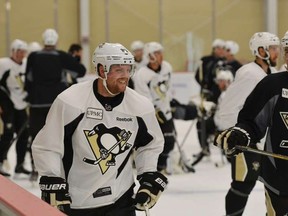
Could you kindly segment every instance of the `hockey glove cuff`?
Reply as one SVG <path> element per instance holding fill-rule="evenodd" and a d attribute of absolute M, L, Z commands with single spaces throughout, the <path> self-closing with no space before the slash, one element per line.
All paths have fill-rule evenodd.
<path fill-rule="evenodd" d="M 40 179 L 40 184 L 39 182 L 41 193 L 42 191 L 41 198 L 43 200 L 52 206 L 57 208 L 61 211 L 69 215 L 70 213 L 70 208 L 71 200 L 68 190 L 69 192 L 68 184 L 65 180 L 59 177 L 54 177 L 42 176 Z"/>
<path fill-rule="evenodd" d="M 241 152 L 241 150 L 236 149 L 235 146 L 237 145 L 244 146 L 248 146 L 250 143 L 250 137 L 248 133 L 248 132 L 241 128 L 237 127 L 233 127 L 228 129 L 227 129 L 217 135 L 214 140 L 214 145 L 220 147 L 218 148 L 222 148 L 227 156 L 233 156 Z"/>
<path fill-rule="evenodd" d="M 168 182 L 167 178 L 165 176 L 158 172 L 146 172 L 136 178 L 139 180 L 140 186 L 136 194 L 135 199 L 135 206 L 137 210 L 144 211 L 146 207 L 147 208 L 151 208 L 155 205 L 159 198 L 161 194 L 164 190 Z"/>

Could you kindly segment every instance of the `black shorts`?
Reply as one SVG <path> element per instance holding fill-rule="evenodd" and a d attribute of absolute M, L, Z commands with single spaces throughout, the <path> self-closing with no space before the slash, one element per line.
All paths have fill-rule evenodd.
<path fill-rule="evenodd" d="M 113 204 L 97 208 L 87 209 L 71 209 L 71 216 L 121 216 L 136 216 L 136 213 L 134 205 L 134 201 L 132 197 L 133 195 L 133 187 L 132 187 L 122 196 Z"/>

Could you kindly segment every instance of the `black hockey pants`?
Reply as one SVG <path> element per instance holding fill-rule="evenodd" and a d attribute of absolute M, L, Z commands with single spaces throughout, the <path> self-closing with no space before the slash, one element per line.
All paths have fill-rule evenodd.
<path fill-rule="evenodd" d="M 23 164 L 25 157 L 28 145 L 28 139 L 29 135 L 28 130 L 28 118 L 27 113 L 25 109 L 21 110 L 16 110 L 13 105 L 10 101 L 6 101 L 8 102 L 6 103 L 1 104 L 2 112 L 1 116 L 3 123 L 4 129 L 2 137 L 1 135 L 0 146 L 0 162 L 2 162 L 7 158 L 7 154 L 12 144 L 13 140 L 14 133 L 16 133 L 17 138 L 16 147 L 17 162 L 16 166 Z"/>

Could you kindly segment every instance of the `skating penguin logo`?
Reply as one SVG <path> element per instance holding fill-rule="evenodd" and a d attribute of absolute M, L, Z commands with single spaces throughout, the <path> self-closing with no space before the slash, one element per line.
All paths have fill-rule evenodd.
<path fill-rule="evenodd" d="M 116 156 L 128 150 L 132 145 L 128 143 L 129 138 L 131 137 L 132 133 L 123 129 L 117 128 L 119 127 L 107 128 L 104 124 L 100 123 L 102 124 L 97 125 L 91 130 L 84 130 L 84 133 L 88 141 L 92 151 L 96 159 L 89 159 L 84 156 L 83 161 L 89 164 L 95 165 L 99 165 L 103 175 L 107 170 L 108 170 L 110 166 L 116 166 L 116 159 L 115 161 Z"/>

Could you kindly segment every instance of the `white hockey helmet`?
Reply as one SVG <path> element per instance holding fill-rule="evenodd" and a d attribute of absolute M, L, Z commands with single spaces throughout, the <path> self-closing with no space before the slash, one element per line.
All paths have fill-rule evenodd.
<path fill-rule="evenodd" d="M 36 51 L 38 51 L 42 49 L 42 46 L 37 42 L 31 42 L 30 44 L 29 42 L 28 49 L 29 53 Z"/>
<path fill-rule="evenodd" d="M 28 46 L 26 42 L 19 39 L 15 39 L 11 44 L 11 51 L 23 50 L 27 51 L 28 50 Z"/>
<path fill-rule="evenodd" d="M 106 74 L 109 73 L 111 65 L 118 64 L 122 64 L 120 65 L 127 64 L 132 66 L 130 77 L 131 76 L 132 76 L 134 72 L 134 56 L 122 45 L 118 43 L 101 43 L 101 44 L 97 46 L 93 54 L 93 56 L 92 61 L 96 68 L 97 68 L 98 64 L 104 65 L 103 66 Z"/>
<path fill-rule="evenodd" d="M 216 81 L 223 80 L 231 82 L 229 83 L 233 82 L 234 78 L 232 72 L 230 70 L 224 69 L 220 69 L 217 74 L 216 77 Z"/>
<path fill-rule="evenodd" d="M 134 41 L 132 42 L 130 47 L 132 52 L 136 51 L 134 50 L 139 50 L 144 49 L 144 43 L 142 41 L 138 40 L 136 41 Z"/>
<path fill-rule="evenodd" d="M 161 53 L 164 49 L 162 45 L 160 43 L 156 42 L 148 42 L 150 43 L 146 43 L 144 47 L 144 55 L 147 59 L 151 59 L 148 57 L 151 56 L 154 60 L 155 58 L 154 52 L 161 51 Z"/>
<path fill-rule="evenodd" d="M 252 51 L 252 55 L 257 56 L 260 58 L 265 59 L 269 59 L 270 55 L 269 54 L 269 46 L 278 45 L 280 45 L 280 41 L 278 37 L 275 35 L 271 33 L 267 32 L 256 32 L 251 38 L 249 42 L 249 46 L 251 51 Z M 267 54 L 267 57 L 261 57 L 258 51 L 259 47 L 263 47 Z"/>
<path fill-rule="evenodd" d="M 238 43 L 237 43 L 233 41 L 230 40 L 226 41 L 225 45 L 225 49 L 231 51 L 229 52 L 233 55 L 236 55 L 237 54 L 239 50 L 239 46 Z"/>
<path fill-rule="evenodd" d="M 221 47 L 223 47 L 224 48 L 226 44 L 224 40 L 217 38 L 219 39 L 215 39 L 212 43 L 212 48 Z"/>
<path fill-rule="evenodd" d="M 53 29 L 46 29 L 43 34 L 42 36 L 43 38 L 44 45 L 53 46 L 55 46 L 58 40 L 58 33 Z"/>
<path fill-rule="evenodd" d="M 284 36 L 281 40 L 282 49 L 283 48 L 284 48 L 288 47 L 288 31 L 287 31 Z"/>

